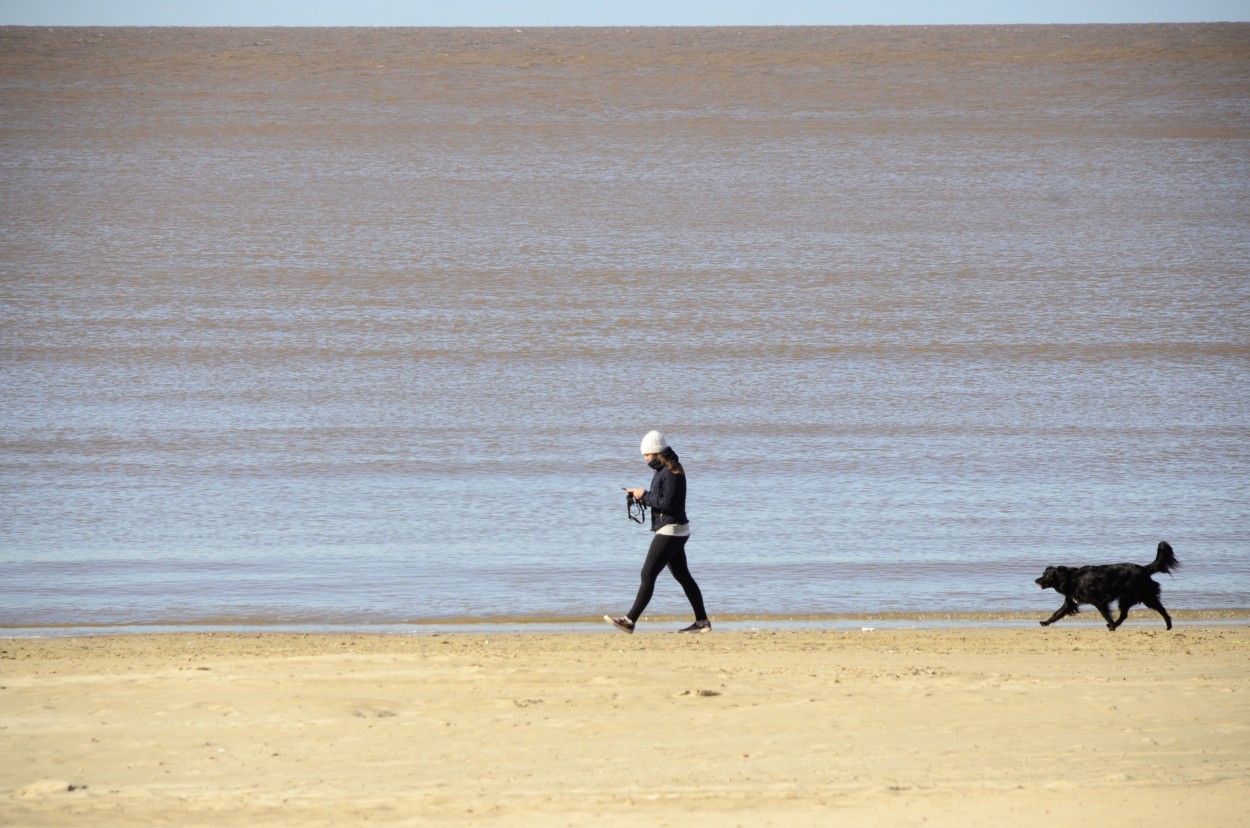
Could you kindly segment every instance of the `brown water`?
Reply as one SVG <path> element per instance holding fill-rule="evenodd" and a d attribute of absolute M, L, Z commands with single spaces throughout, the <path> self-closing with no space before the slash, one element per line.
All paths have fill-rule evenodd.
<path fill-rule="evenodd" d="M 667 431 L 691 473 L 692 564 L 713 613 L 1053 610 L 1031 582 L 1046 564 L 1151 559 L 1158 539 L 1170 539 L 1185 567 L 1163 586 L 1169 608 L 1250 607 L 1250 231 L 1250 25 L 1225 25 L 702 29 L 0 29 L 0 624 L 392 622 L 446 618 L 592 615 L 628 605 L 647 536 L 624 518 L 618 487 L 647 483 L 636 442 L 651 427 Z M 684 612 L 680 590 L 661 585 L 652 610 Z"/>

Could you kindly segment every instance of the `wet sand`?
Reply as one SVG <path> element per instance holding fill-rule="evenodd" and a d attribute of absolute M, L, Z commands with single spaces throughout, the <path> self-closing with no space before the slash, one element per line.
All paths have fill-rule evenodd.
<path fill-rule="evenodd" d="M 631 637 L 616 633 L 473 635 L 176 634 L 0 640 L 0 824 L 32 826 L 352 824 L 627 825 L 916 825 L 1161 823 L 1219 826 L 1242 824 L 1250 805 L 1250 625 L 1184 625 L 1169 632 L 1140 620 L 1114 634 L 1083 620 L 1047 629 L 963 629 L 718 632 L 702 638 L 672 635 L 660 624 Z"/>

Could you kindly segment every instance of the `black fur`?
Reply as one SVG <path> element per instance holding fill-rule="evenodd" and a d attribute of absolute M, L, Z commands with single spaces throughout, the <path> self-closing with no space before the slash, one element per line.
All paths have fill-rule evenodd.
<path fill-rule="evenodd" d="M 1129 563 L 1084 566 L 1079 568 L 1062 566 L 1048 567 L 1036 582 L 1042 589 L 1052 588 L 1065 596 L 1065 603 L 1048 619 L 1039 623 L 1044 627 L 1068 615 L 1079 613 L 1079 604 L 1093 604 L 1106 620 L 1108 629 L 1113 631 L 1125 621 L 1130 607 L 1140 603 L 1158 612 L 1164 619 L 1168 629 L 1172 629 L 1172 620 L 1160 600 L 1160 586 L 1150 577 L 1157 572 L 1169 573 L 1180 566 L 1169 543 L 1163 541 L 1158 544 L 1157 555 L 1153 563 L 1145 566 Z M 1113 621 L 1108 605 L 1114 600 L 1118 602 L 1120 616 Z"/>

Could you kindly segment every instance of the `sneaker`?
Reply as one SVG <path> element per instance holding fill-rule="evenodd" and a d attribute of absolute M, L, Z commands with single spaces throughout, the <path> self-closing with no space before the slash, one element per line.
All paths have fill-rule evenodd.
<path fill-rule="evenodd" d="M 614 617 L 605 615 L 604 620 L 613 625 L 620 630 L 626 633 L 633 634 L 635 625 L 628 617 Z"/>
<path fill-rule="evenodd" d="M 713 631 L 709 620 L 700 620 L 685 628 L 679 630 L 678 633 L 704 633 Z"/>

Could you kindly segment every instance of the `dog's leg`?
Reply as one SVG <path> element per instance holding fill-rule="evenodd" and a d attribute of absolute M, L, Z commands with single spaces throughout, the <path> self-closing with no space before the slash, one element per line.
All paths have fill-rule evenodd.
<path fill-rule="evenodd" d="M 1110 613 L 1108 605 L 1104 603 L 1099 604 L 1097 603 L 1094 605 L 1107 622 L 1107 626 L 1109 630 L 1114 631 L 1119 623 L 1114 621 Z"/>
<path fill-rule="evenodd" d="M 1119 605 L 1119 617 L 1115 620 L 1113 629 L 1117 628 L 1124 623 L 1128 615 L 1128 612 L 1131 605 L 1121 602 Z"/>
<path fill-rule="evenodd" d="M 1065 600 L 1064 604 L 1048 619 L 1039 623 L 1043 626 L 1048 626 L 1068 615 L 1078 612 L 1077 604 L 1069 600 Z"/>
<path fill-rule="evenodd" d="M 1168 630 L 1172 630 L 1172 619 L 1158 598 L 1144 598 L 1142 603 L 1159 613 L 1165 621 Z"/>

